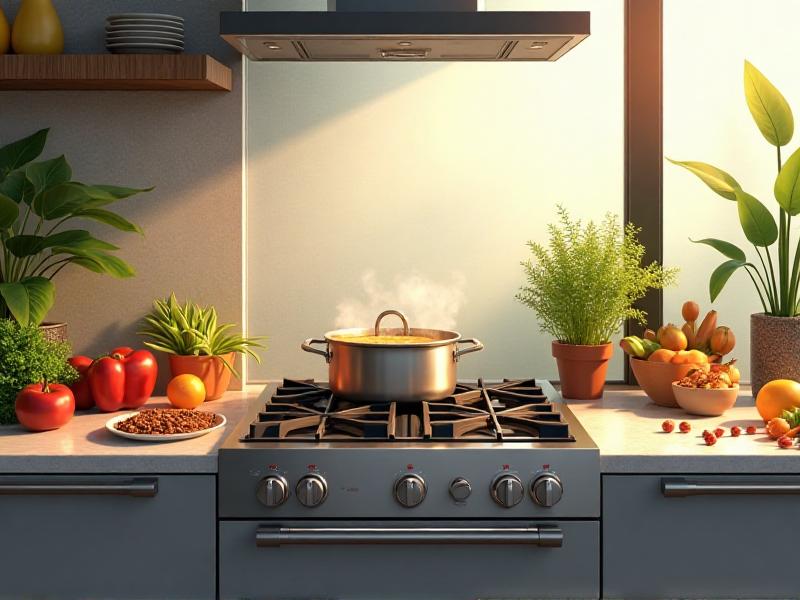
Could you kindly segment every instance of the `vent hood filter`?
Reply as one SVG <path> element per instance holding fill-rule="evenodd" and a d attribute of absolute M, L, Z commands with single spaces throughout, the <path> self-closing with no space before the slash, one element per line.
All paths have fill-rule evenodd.
<path fill-rule="evenodd" d="M 555 61 L 590 34 L 590 16 L 588 12 L 552 12 L 414 11 L 382 12 L 338 11 L 316 12 L 221 12 L 221 36 L 242 54 L 257 61 Z"/>

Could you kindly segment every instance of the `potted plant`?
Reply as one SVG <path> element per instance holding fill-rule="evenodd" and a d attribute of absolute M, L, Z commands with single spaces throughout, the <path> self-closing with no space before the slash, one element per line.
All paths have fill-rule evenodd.
<path fill-rule="evenodd" d="M 643 267 L 642 260 L 645 249 L 638 240 L 638 229 L 632 224 L 621 227 L 616 216 L 610 214 L 598 225 L 591 221 L 584 226 L 580 220 L 572 220 L 565 208 L 558 206 L 559 225 L 549 225 L 549 247 L 531 241 L 527 242 L 534 259 L 522 261 L 527 281 L 515 297 L 537 313 L 542 330 L 553 335 L 552 354 L 556 358 L 563 397 L 573 399 L 590 399 L 602 397 L 608 362 L 613 350 L 610 340 L 627 318 L 644 324 L 645 313 L 632 305 L 650 289 L 661 288 L 675 280 L 676 270 L 664 269 L 655 262 Z"/>
<path fill-rule="evenodd" d="M 264 348 L 263 338 L 249 337 L 227 332 L 233 324 L 219 324 L 215 307 L 202 307 L 189 301 L 181 306 L 173 292 L 168 299 L 154 301 L 152 310 L 144 319 L 144 327 L 139 333 L 149 339 L 145 344 L 152 349 L 168 353 L 172 376 L 189 373 L 200 377 L 206 388 L 206 400 L 215 400 L 222 396 L 229 386 L 232 373 L 239 377 L 234 365 L 236 354 L 248 354 L 260 363 L 260 357 L 252 348 Z"/>
<path fill-rule="evenodd" d="M 758 294 L 763 312 L 751 314 L 751 378 L 754 397 L 766 382 L 775 379 L 800 379 L 800 239 L 793 251 L 792 218 L 800 214 L 800 150 L 796 151 L 783 163 L 781 149 L 792 139 L 794 126 L 792 112 L 786 100 L 774 85 L 749 62 L 745 60 L 744 69 L 745 98 L 750 112 L 760 132 L 776 150 L 777 172 L 773 192 L 779 208 L 777 221 L 768 208 L 754 196 L 745 191 L 730 174 L 714 166 L 703 162 L 667 160 L 692 172 L 712 190 L 736 207 L 745 238 L 752 244 L 755 260 L 749 260 L 745 251 L 728 241 L 712 238 L 691 241 L 710 246 L 728 258 L 711 273 L 709 284 L 710 299 L 714 302 L 734 272 L 741 269 L 748 275 Z"/>
<path fill-rule="evenodd" d="M 54 277 L 69 265 L 76 265 L 98 273 L 108 274 L 120 278 L 134 276 L 134 271 L 128 263 L 113 254 L 118 247 L 95 237 L 85 229 L 71 228 L 73 221 L 94 221 L 128 232 L 141 232 L 139 227 L 106 208 L 110 204 L 146 190 L 106 185 L 88 185 L 73 180 L 70 166 L 63 155 L 52 159 L 34 162 L 44 149 L 49 129 L 43 129 L 27 137 L 0 148 L 0 318 L 12 318 L 23 325 L 39 325 L 53 305 L 55 297 Z M 44 325 L 45 334 L 55 339 L 65 339 L 66 324 Z"/>
<path fill-rule="evenodd" d="M 41 330 L 31 325 L 23 325 L 11 319 L 0 319 L 0 424 L 9 424 L 18 422 L 15 412 L 15 400 L 17 395 L 25 386 L 45 381 L 68 384 L 78 379 L 78 373 L 68 364 L 67 360 L 71 353 L 69 344 L 65 342 L 55 341 L 46 338 Z"/>

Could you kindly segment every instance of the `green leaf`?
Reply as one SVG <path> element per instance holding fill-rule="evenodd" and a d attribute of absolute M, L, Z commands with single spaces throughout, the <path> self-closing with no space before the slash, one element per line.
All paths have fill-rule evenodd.
<path fill-rule="evenodd" d="M 109 185 L 87 185 L 81 184 L 91 198 L 103 202 L 97 206 L 111 203 L 115 201 L 129 197 L 139 193 L 148 192 L 154 189 L 153 187 L 145 188 L 133 188 Z"/>
<path fill-rule="evenodd" d="M 34 213 L 46 219 L 57 219 L 71 214 L 79 210 L 93 207 L 93 201 L 81 185 L 69 182 L 55 186 L 35 197 L 32 205 Z"/>
<path fill-rule="evenodd" d="M 723 263 L 716 268 L 711 275 L 709 284 L 710 300 L 714 302 L 722 290 L 733 273 L 740 268 L 746 265 L 746 262 L 738 260 L 730 260 Z"/>
<path fill-rule="evenodd" d="M 0 283 L 0 292 L 13 317 L 22 325 L 39 325 L 52 307 L 55 297 L 55 287 L 51 281 L 42 277 L 29 277 L 13 283 Z"/>
<path fill-rule="evenodd" d="M 800 213 L 800 149 L 797 149 L 789 158 L 782 167 L 775 181 L 774 190 L 775 197 L 779 205 L 789 214 L 795 216 Z"/>
<path fill-rule="evenodd" d="M 4 194 L 0 194 L 0 229 L 5 229 L 12 226 L 16 221 L 19 215 L 19 207 L 15 201 Z"/>
<path fill-rule="evenodd" d="M 746 261 L 746 255 L 740 248 L 729 242 L 722 240 L 712 238 L 708 238 L 699 240 L 690 240 L 694 243 L 707 245 L 717 250 L 728 258 L 744 262 Z"/>
<path fill-rule="evenodd" d="M 22 257 L 35 255 L 48 248 L 57 247 L 63 247 L 77 249 L 119 250 L 117 246 L 95 238 L 86 230 L 66 230 L 49 236 L 19 235 L 9 238 L 6 242 L 6 246 L 12 254 L 18 257 Z"/>
<path fill-rule="evenodd" d="M 708 187 L 721 196 L 729 200 L 736 201 L 736 191 L 742 189 L 737 181 L 730 175 L 724 171 L 718 168 L 706 163 L 695 161 L 678 161 L 667 158 L 667 160 L 676 165 L 681 166 L 694 174 L 704 182 Z"/>
<path fill-rule="evenodd" d="M 62 156 L 49 160 L 29 164 L 25 169 L 25 175 L 33 186 L 36 195 L 57 185 L 68 182 L 72 175 L 72 171 L 64 156 Z"/>
<path fill-rule="evenodd" d="M 751 195 L 743 191 L 739 190 L 736 195 L 740 222 L 745 235 L 750 242 L 757 246 L 768 247 L 776 241 L 778 236 L 778 229 L 773 216 L 761 202 Z"/>
<path fill-rule="evenodd" d="M 99 250 L 60 246 L 57 246 L 52 249 L 53 254 L 68 254 L 73 256 L 70 262 L 97 273 L 108 274 L 117 278 L 126 278 L 133 277 L 135 273 L 134 269 L 125 261 L 117 257 Z"/>
<path fill-rule="evenodd" d="M 30 204 L 34 194 L 34 189 L 32 185 L 25 175 L 24 170 L 17 170 L 8 174 L 6 178 L 0 184 L 0 193 L 4 194 L 19 204 L 23 202 Z"/>
<path fill-rule="evenodd" d="M 768 142 L 775 146 L 784 146 L 792 139 L 794 126 L 792 112 L 786 100 L 774 85 L 756 68 L 749 61 L 745 61 L 744 68 L 744 81 L 745 95 L 749 110 L 759 129 Z"/>
<path fill-rule="evenodd" d="M 129 232 L 135 232 L 143 235 L 142 229 L 121 216 L 117 214 L 107 210 L 97 208 L 95 209 L 86 209 L 75 212 L 74 216 L 91 220 L 109 225 L 119 230 Z"/>
<path fill-rule="evenodd" d="M 45 145 L 49 129 L 42 129 L 31 135 L 0 148 L 0 179 L 4 178 L 10 172 L 30 162 L 39 156 L 43 150 Z"/>

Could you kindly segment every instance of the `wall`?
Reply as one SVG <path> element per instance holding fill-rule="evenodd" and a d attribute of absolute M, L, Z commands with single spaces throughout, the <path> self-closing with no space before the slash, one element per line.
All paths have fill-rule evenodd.
<path fill-rule="evenodd" d="M 391 305 L 408 311 L 414 325 L 456 328 L 464 334 L 481 338 L 487 350 L 464 358 L 459 367 L 460 377 L 556 376 L 548 335 L 539 333 L 535 315 L 513 299 L 524 278 L 518 262 L 527 257 L 526 240 L 542 239 L 560 201 L 581 218 L 601 218 L 606 211 L 623 212 L 623 4 L 621 0 L 498 0 L 486 2 L 487 10 L 592 10 L 592 36 L 556 63 L 412 63 L 390 64 L 362 63 L 248 64 L 246 101 L 247 161 L 247 301 L 249 328 L 271 335 L 271 348 L 264 365 L 253 369 L 254 380 L 290 376 L 325 378 L 324 361 L 299 351 L 299 342 L 340 325 L 369 326 L 379 311 Z M 288 2 L 249 0 L 248 9 L 324 8 L 324 1 Z M 609 377 L 622 378 L 621 362 L 614 362 Z"/>
<path fill-rule="evenodd" d="M 777 170 L 775 149 L 764 139 L 753 121 L 746 104 L 743 89 L 743 63 L 747 58 L 780 89 L 797 115 L 800 110 L 800 80 L 797 76 L 796 53 L 789 41 L 795 38 L 794 25 L 800 17 L 800 4 L 778 0 L 669 0 L 664 6 L 664 151 L 666 156 L 681 160 L 700 160 L 724 169 L 736 178 L 743 188 L 760 199 L 777 216 L 777 206 L 772 191 Z M 700 239 L 710 237 L 725 239 L 747 249 L 755 262 L 751 246 L 742 234 L 735 205 L 709 190 L 691 174 L 676 166 L 664 163 L 664 261 L 681 266 L 680 288 L 665 292 L 665 317 L 678 321 L 681 302 L 690 296 L 700 302 L 704 310 L 709 308 L 708 278 L 714 268 L 727 259 L 709 247 L 692 244 L 687 238 Z M 744 379 L 749 379 L 749 314 L 761 311 L 759 300 L 747 275 L 740 271 L 733 276 L 713 306 L 719 311 L 720 323 L 731 326 L 737 335 L 737 347 L 733 355 L 738 358 Z M 782 150 L 784 160 L 797 148 L 796 133 L 795 140 Z"/>
<path fill-rule="evenodd" d="M 241 9 L 240 0 L 55 0 L 66 31 L 66 52 L 104 52 L 103 39 L 104 17 L 119 12 L 165 12 L 186 17 L 186 53 L 209 53 L 234 68 L 234 92 L 0 92 L 0 140 L 10 141 L 44 127 L 52 127 L 45 157 L 67 154 L 76 178 L 82 181 L 156 187 L 154 192 L 118 203 L 119 212 L 145 229 L 145 238 L 103 229 L 103 238 L 122 247 L 121 256 L 136 266 L 137 277 L 119 281 L 75 268 L 64 270 L 57 279 L 57 301 L 49 319 L 67 321 L 75 350 L 95 356 L 121 344 L 141 344 L 135 335 L 137 321 L 148 309 L 153 298 L 166 296 L 173 289 L 178 296 L 216 305 L 223 321 L 242 322 L 241 173 L 242 137 L 241 58 L 218 37 L 218 11 Z M 19 0 L 1 3 L 8 17 L 15 15 Z"/>

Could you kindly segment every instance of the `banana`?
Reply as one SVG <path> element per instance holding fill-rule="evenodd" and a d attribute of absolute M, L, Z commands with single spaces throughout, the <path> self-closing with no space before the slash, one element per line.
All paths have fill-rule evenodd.
<path fill-rule="evenodd" d="M 710 340 L 717 326 L 717 313 L 715 310 L 711 310 L 706 315 L 696 333 L 694 348 L 705 351 L 708 348 Z"/>
<path fill-rule="evenodd" d="M 681 329 L 687 339 L 689 349 L 695 348 L 696 335 L 695 330 L 694 321 L 690 322 L 685 322 Z"/>
<path fill-rule="evenodd" d="M 652 353 L 661 348 L 660 344 L 654 341 L 647 339 L 642 339 L 641 342 L 643 346 L 645 351 L 645 356 L 642 358 L 648 358 Z"/>
<path fill-rule="evenodd" d="M 629 355 L 638 358 L 645 358 L 646 352 L 642 340 L 636 336 L 628 336 L 620 340 L 620 347 Z"/>

